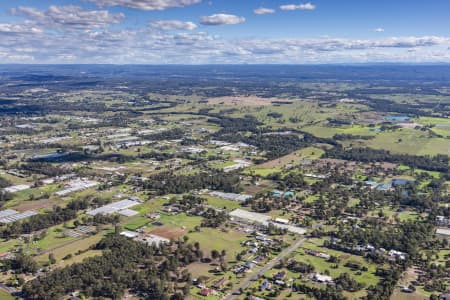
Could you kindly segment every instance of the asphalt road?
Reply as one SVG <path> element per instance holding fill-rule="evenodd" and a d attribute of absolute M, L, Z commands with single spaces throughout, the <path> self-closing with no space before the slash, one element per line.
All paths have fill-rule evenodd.
<path fill-rule="evenodd" d="M 243 280 L 240 284 L 236 286 L 230 294 L 223 299 L 227 300 L 231 300 L 235 299 L 238 295 L 240 289 L 246 290 L 252 283 L 258 279 L 258 277 L 264 274 L 271 269 L 276 265 L 284 258 L 289 255 L 300 247 L 308 238 L 302 238 L 284 250 L 275 258 L 266 265 L 256 273 L 250 277 Z"/>

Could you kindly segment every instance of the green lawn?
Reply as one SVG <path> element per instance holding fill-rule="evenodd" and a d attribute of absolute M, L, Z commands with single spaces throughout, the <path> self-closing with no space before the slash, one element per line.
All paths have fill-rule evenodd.
<path fill-rule="evenodd" d="M 101 250 L 89 250 L 78 255 L 74 255 L 72 258 L 60 261 L 57 266 L 62 268 L 75 263 L 79 263 L 81 262 L 85 259 L 91 257 L 103 255 Z"/>
<path fill-rule="evenodd" d="M 56 228 L 52 228 L 47 231 L 47 235 L 41 240 L 35 242 L 31 242 L 30 244 L 33 248 L 42 249 L 48 249 L 65 243 L 75 239 L 72 237 L 67 237 L 61 232 Z"/>
<path fill-rule="evenodd" d="M 199 226 L 201 223 L 202 217 L 196 216 L 189 216 L 183 213 L 174 216 L 166 214 L 161 214 L 161 218 L 157 220 L 159 222 L 170 228 L 180 228 L 184 226 L 187 230 L 193 230 L 195 226 Z"/>
<path fill-rule="evenodd" d="M 224 249 L 227 253 L 227 259 L 234 262 L 236 254 L 242 251 L 241 242 L 247 240 L 246 234 L 231 229 L 227 232 L 223 232 L 218 229 L 208 228 L 201 228 L 201 232 L 193 232 L 188 234 L 191 242 L 199 242 L 200 246 L 204 251 L 205 256 L 210 256 L 211 250 L 215 249 L 216 250 L 220 251 Z"/>
<path fill-rule="evenodd" d="M 155 212 L 159 210 L 163 205 L 164 204 L 168 202 L 168 200 L 161 198 L 157 198 L 149 200 L 143 204 L 133 207 L 133 211 L 134 210 L 138 211 L 141 215 L 150 212 Z"/>
<path fill-rule="evenodd" d="M 57 260 L 60 260 L 69 254 L 73 254 L 75 257 L 75 253 L 81 250 L 81 251 L 85 250 L 99 242 L 103 237 L 103 233 L 99 233 L 99 234 L 92 236 L 86 238 L 76 242 L 77 243 L 72 243 L 63 247 L 56 249 L 52 252 Z M 48 254 L 44 254 L 35 257 L 35 260 L 40 262 L 44 262 L 48 260 Z"/>
<path fill-rule="evenodd" d="M 266 177 L 272 174 L 276 173 L 280 173 L 282 170 L 282 169 L 278 167 L 270 168 L 262 168 L 257 166 L 253 166 L 253 167 L 248 168 L 241 173 L 249 175 L 251 174 L 256 175 L 263 177 Z"/>
<path fill-rule="evenodd" d="M 0 289 L 0 299 L 3 300 L 13 300 L 16 298 L 14 297 L 10 294 L 5 291 L 4 291 Z"/>
<path fill-rule="evenodd" d="M 135 217 L 129 222 L 123 225 L 125 226 L 122 226 L 126 229 L 131 230 L 137 230 L 137 229 L 146 225 L 152 221 L 148 218 L 144 217 Z"/>
<path fill-rule="evenodd" d="M 0 253 L 4 253 L 9 251 L 16 247 L 20 247 L 23 246 L 24 243 L 20 240 L 14 239 L 10 240 L 4 241 L 2 240 L 0 243 Z"/>
<path fill-rule="evenodd" d="M 217 208 L 223 209 L 224 208 L 227 210 L 233 210 L 240 207 L 240 206 L 239 202 L 225 199 L 220 198 L 211 196 L 207 196 L 203 195 L 202 197 L 204 197 L 208 200 L 207 201 L 208 204 Z"/>

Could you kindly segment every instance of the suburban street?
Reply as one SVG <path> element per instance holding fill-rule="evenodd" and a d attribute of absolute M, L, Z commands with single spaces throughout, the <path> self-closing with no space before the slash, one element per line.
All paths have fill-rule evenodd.
<path fill-rule="evenodd" d="M 286 249 L 281 252 L 278 256 L 268 263 L 268 264 L 251 276 L 247 278 L 244 278 L 242 282 L 234 288 L 229 295 L 224 298 L 226 300 L 232 300 L 236 298 L 238 293 L 240 289 L 244 290 L 249 287 L 252 283 L 258 279 L 258 277 L 264 274 L 271 269 L 283 259 L 299 248 L 308 238 L 302 238 Z"/>

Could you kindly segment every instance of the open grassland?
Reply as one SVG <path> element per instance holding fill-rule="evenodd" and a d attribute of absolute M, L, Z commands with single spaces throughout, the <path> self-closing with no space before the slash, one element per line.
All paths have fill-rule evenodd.
<path fill-rule="evenodd" d="M 376 136 L 377 134 L 376 132 L 369 130 L 377 127 L 368 127 L 357 125 L 345 126 L 335 127 L 323 125 L 314 125 L 312 126 L 307 126 L 302 128 L 302 130 L 310 133 L 316 136 L 324 138 L 330 138 L 337 134 L 348 134 L 352 135 L 371 136 Z"/>
<path fill-rule="evenodd" d="M 152 221 L 149 218 L 143 217 L 138 216 L 133 218 L 125 224 L 123 226 L 125 229 L 134 231 L 135 230 L 146 225 Z"/>
<path fill-rule="evenodd" d="M 220 198 L 211 196 L 205 196 L 204 194 L 203 198 L 204 196 L 207 200 L 208 205 L 210 205 L 220 209 L 233 210 L 240 207 L 240 206 L 239 202 L 225 199 Z"/>
<path fill-rule="evenodd" d="M 35 242 L 30 243 L 31 247 L 44 250 L 49 249 L 68 242 L 75 239 L 72 237 L 68 237 L 64 235 L 61 228 L 55 228 L 53 229 L 48 231 L 46 236 L 42 239 Z"/>
<path fill-rule="evenodd" d="M 16 239 L 12 239 L 10 240 L 0 240 L 0 253 L 4 253 L 16 248 L 22 247 L 24 245 L 23 241 Z"/>
<path fill-rule="evenodd" d="M 84 259 L 96 256 L 98 256 L 102 255 L 102 251 L 98 250 L 88 250 L 88 251 L 81 253 L 77 255 L 73 255 L 71 258 L 60 261 L 57 265 L 57 267 L 61 267 L 62 268 L 71 265 L 75 263 L 79 263 L 83 261 Z"/>
<path fill-rule="evenodd" d="M 166 199 L 160 198 L 154 198 L 140 205 L 133 207 L 133 210 L 135 210 L 139 212 L 141 214 L 145 214 L 151 212 L 155 212 L 159 210 L 163 205 L 164 204 L 168 202 Z"/>
<path fill-rule="evenodd" d="M 433 131 L 433 132 L 444 137 L 450 137 L 450 125 L 448 126 L 436 126 L 430 129 Z"/>
<path fill-rule="evenodd" d="M 432 125 L 445 124 L 450 125 L 450 119 L 446 118 L 425 117 L 421 117 L 416 120 L 416 121 L 421 124 L 426 125 Z"/>
<path fill-rule="evenodd" d="M 12 300 L 16 299 L 15 297 L 5 291 L 1 289 L 0 290 L 0 299 L 5 300 Z"/>
<path fill-rule="evenodd" d="M 282 172 L 282 169 L 278 167 L 260 168 L 257 165 L 256 167 L 252 167 L 248 168 L 242 172 L 243 174 L 250 175 L 254 175 L 259 176 L 264 178 L 267 177 L 272 174 Z"/>
<path fill-rule="evenodd" d="M 331 118 L 343 115 L 348 115 L 348 117 L 359 110 L 358 105 L 340 104 L 333 108 L 321 107 L 316 102 L 301 100 L 296 100 L 291 104 L 283 104 L 279 106 L 249 107 L 240 107 L 234 112 L 229 115 L 232 117 L 242 117 L 248 114 L 255 116 L 258 120 L 275 129 L 288 127 L 298 129 L 302 127 L 317 124 L 326 121 L 327 118 Z M 214 112 L 219 112 L 222 108 L 218 107 Z M 277 114 L 277 116 L 273 118 L 273 114 Z"/>
<path fill-rule="evenodd" d="M 304 159 L 310 160 L 319 159 L 324 152 L 324 150 L 316 147 L 309 147 L 302 149 L 281 157 L 277 159 L 272 160 L 259 165 L 250 168 L 256 172 L 259 170 L 270 169 L 276 168 L 277 169 L 284 167 L 289 164 L 293 165 L 297 165 Z"/>
<path fill-rule="evenodd" d="M 211 253 L 211 250 L 219 250 L 217 251 L 225 250 L 227 254 L 226 257 L 228 261 L 234 261 L 236 254 L 242 251 L 241 242 L 245 241 L 247 238 L 245 234 L 236 230 L 230 229 L 226 232 L 219 230 L 221 229 L 205 228 L 201 228 L 201 232 L 193 232 L 188 235 L 190 242 L 199 242 L 200 245 L 206 257 L 209 257 Z"/>
<path fill-rule="evenodd" d="M 170 228 L 185 228 L 186 231 L 193 230 L 195 226 L 199 226 L 201 223 L 202 218 L 197 216 L 189 216 L 183 213 L 174 216 L 161 213 L 161 218 L 156 221 Z"/>
<path fill-rule="evenodd" d="M 97 243 L 102 239 L 104 234 L 100 233 L 99 234 L 81 239 L 75 243 L 71 243 L 62 247 L 55 249 L 49 253 L 54 253 L 53 254 L 58 261 L 63 259 L 65 257 L 70 254 L 75 255 L 79 251 L 83 251 L 88 249 L 93 246 Z M 44 262 L 48 260 L 49 252 L 35 257 L 35 260 L 39 262 Z"/>
<path fill-rule="evenodd" d="M 379 134 L 373 139 L 364 141 L 364 144 L 369 147 L 376 149 L 383 149 L 392 151 L 394 153 L 405 153 L 415 155 L 425 155 L 448 154 L 450 150 L 450 140 L 442 138 L 429 137 L 428 133 L 418 130 L 400 129 L 395 131 L 385 132 Z"/>

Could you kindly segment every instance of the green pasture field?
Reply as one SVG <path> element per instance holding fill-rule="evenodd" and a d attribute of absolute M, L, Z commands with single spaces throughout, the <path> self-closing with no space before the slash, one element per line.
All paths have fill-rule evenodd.
<path fill-rule="evenodd" d="M 72 237 L 68 237 L 64 236 L 63 232 L 61 227 L 55 227 L 53 228 L 52 228 L 47 231 L 47 235 L 41 240 L 39 240 L 35 242 L 30 242 L 30 246 L 33 248 L 46 250 L 68 242 L 74 240 L 74 238 Z"/>
<path fill-rule="evenodd" d="M 60 261 L 57 265 L 57 267 L 63 268 L 64 267 L 71 265 L 75 263 L 79 263 L 83 261 L 84 259 L 96 256 L 98 256 L 102 255 L 102 251 L 100 250 L 89 250 L 87 251 L 77 255 L 74 255 L 72 258 Z"/>
<path fill-rule="evenodd" d="M 207 195 L 202 195 L 202 197 L 206 198 L 208 204 L 217 208 L 222 209 L 224 208 L 229 211 L 233 210 L 240 207 L 240 203 L 236 201 L 229 200 L 211 196 Z"/>
<path fill-rule="evenodd" d="M 5 291 L 1 289 L 0 290 L 0 299 L 5 300 L 12 300 L 16 299 L 15 297 Z"/>
<path fill-rule="evenodd" d="M 429 138 L 428 133 L 422 131 L 410 129 L 399 129 L 399 130 L 380 133 L 374 139 L 362 141 L 367 146 L 376 149 L 380 149 L 389 150 L 394 153 L 405 153 L 415 155 L 427 155 L 448 154 L 450 149 L 450 140 L 442 138 L 430 137 Z"/>
<path fill-rule="evenodd" d="M 142 227 L 152 222 L 150 219 L 142 216 L 138 216 L 133 218 L 128 222 L 123 225 L 123 226 L 125 229 L 134 231 L 141 227 Z"/>
<path fill-rule="evenodd" d="M 445 126 L 437 127 L 438 126 L 431 128 L 431 130 L 437 134 L 438 134 L 444 137 L 450 137 L 450 124 L 449 126 Z"/>
<path fill-rule="evenodd" d="M 338 127 L 334 127 L 323 125 L 314 125 L 312 126 L 303 127 L 302 130 L 310 133 L 318 137 L 326 138 L 330 138 L 337 134 L 347 134 L 354 135 L 371 136 L 375 136 L 380 133 L 374 132 L 369 130 L 377 127 L 367 127 L 359 125 L 344 126 Z"/>
<path fill-rule="evenodd" d="M 421 117 L 416 120 L 416 121 L 421 124 L 426 125 L 447 124 L 450 125 L 450 119 L 446 118 L 427 117 Z"/>
<path fill-rule="evenodd" d="M 8 252 L 13 249 L 16 248 L 22 247 L 24 245 L 23 241 L 16 239 L 11 239 L 9 240 L 0 240 L 0 253 L 4 253 Z"/>
<path fill-rule="evenodd" d="M 50 252 L 54 254 L 56 260 L 59 261 L 63 259 L 67 255 L 71 254 L 75 257 L 76 252 L 85 250 L 93 246 L 100 241 L 103 237 L 104 232 L 91 236 L 85 238 L 69 244 L 54 250 Z M 34 257 L 37 262 L 44 262 L 48 261 L 48 253 Z"/>
<path fill-rule="evenodd" d="M 253 174 L 264 178 L 272 174 L 282 172 L 282 169 L 277 167 L 269 168 L 260 168 L 256 166 L 255 166 L 247 168 L 243 172 L 242 170 L 242 174 L 249 175 Z"/>
<path fill-rule="evenodd" d="M 144 203 L 137 206 L 133 207 L 133 211 L 134 210 L 138 211 L 141 215 L 151 212 L 155 212 L 161 209 L 163 205 L 164 204 L 168 202 L 168 200 L 161 198 L 154 198 L 149 200 Z"/>
<path fill-rule="evenodd" d="M 198 242 L 203 250 L 206 257 L 209 257 L 212 249 L 214 249 L 219 251 L 226 250 L 226 257 L 228 261 L 235 261 L 235 256 L 244 249 L 240 243 L 248 239 L 244 233 L 231 229 L 230 228 L 228 232 L 224 232 L 218 229 L 210 228 L 201 228 L 201 232 L 192 232 L 188 234 L 189 240 L 191 243 Z"/>
<path fill-rule="evenodd" d="M 202 217 L 196 216 L 189 216 L 183 213 L 174 216 L 163 213 L 161 213 L 161 218 L 156 221 L 159 222 L 170 228 L 178 228 L 185 227 L 186 231 L 193 230 L 195 226 L 199 226 L 201 223 Z M 153 227 L 156 228 L 158 227 Z"/>

